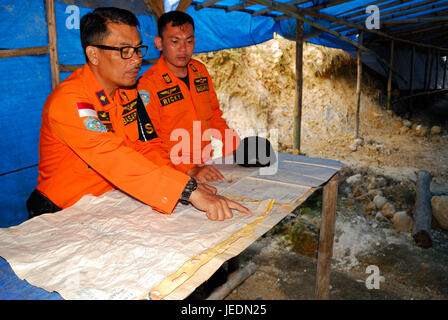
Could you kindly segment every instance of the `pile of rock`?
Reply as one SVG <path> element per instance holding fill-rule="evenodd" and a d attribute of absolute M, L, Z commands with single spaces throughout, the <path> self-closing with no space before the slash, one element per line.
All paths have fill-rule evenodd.
<path fill-rule="evenodd" d="M 340 172 L 340 180 L 339 189 L 341 197 L 352 201 L 355 206 L 359 209 L 360 213 L 370 216 L 379 222 L 389 225 L 396 230 L 404 232 L 411 232 L 413 223 L 413 213 L 415 201 L 415 182 L 409 180 L 403 179 L 399 181 L 380 175 L 374 173 L 368 169 L 360 168 L 353 169 L 346 167 Z M 441 228 L 448 231 L 448 195 L 434 195 L 431 199 L 431 208 L 433 219 L 432 228 Z"/>

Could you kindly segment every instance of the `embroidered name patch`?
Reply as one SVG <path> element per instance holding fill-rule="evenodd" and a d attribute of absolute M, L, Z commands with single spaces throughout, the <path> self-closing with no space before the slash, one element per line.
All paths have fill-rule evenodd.
<path fill-rule="evenodd" d="M 209 88 L 208 81 L 207 77 L 203 77 L 195 79 L 194 80 L 194 84 L 197 92 L 200 93 L 205 91 L 209 91 Z"/>
<path fill-rule="evenodd" d="M 182 94 L 178 85 L 175 85 L 177 86 L 171 88 L 160 91 L 157 93 L 161 103 L 163 107 L 180 100 L 184 99 L 183 95 Z"/>
<path fill-rule="evenodd" d="M 89 116 L 85 119 L 84 120 L 84 124 L 86 125 L 87 129 L 91 131 L 102 132 L 107 132 L 107 130 L 105 126 L 97 119 Z"/>
<path fill-rule="evenodd" d="M 166 83 L 168 84 L 172 82 L 172 81 L 168 74 L 166 74 L 162 75 L 162 76 L 165 82 Z"/>
<path fill-rule="evenodd" d="M 76 103 L 78 109 L 78 113 L 80 117 L 96 117 L 97 115 L 96 110 L 95 112 L 94 107 L 92 104 L 80 102 L 81 103 Z"/>
<path fill-rule="evenodd" d="M 109 104 L 109 102 L 105 93 L 104 90 L 103 90 L 96 92 L 96 94 L 100 102 L 103 106 L 105 106 Z"/>

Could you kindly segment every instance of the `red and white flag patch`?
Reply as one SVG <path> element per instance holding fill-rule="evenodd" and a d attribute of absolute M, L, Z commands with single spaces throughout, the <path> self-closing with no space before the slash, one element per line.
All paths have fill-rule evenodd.
<path fill-rule="evenodd" d="M 93 105 L 88 103 L 86 103 L 80 102 L 82 103 L 77 103 L 78 112 L 80 117 L 89 117 L 89 116 L 93 117 L 97 117 L 97 113 L 95 110 Z"/>

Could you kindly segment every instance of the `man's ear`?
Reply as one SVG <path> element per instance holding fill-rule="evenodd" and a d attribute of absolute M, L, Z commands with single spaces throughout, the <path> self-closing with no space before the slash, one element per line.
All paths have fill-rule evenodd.
<path fill-rule="evenodd" d="M 162 48 L 162 38 L 160 37 L 155 37 L 154 39 L 154 43 L 156 47 L 159 51 L 163 51 Z"/>
<path fill-rule="evenodd" d="M 86 54 L 89 62 L 94 65 L 98 65 L 98 57 L 96 48 L 92 46 L 88 46 L 86 49 Z"/>

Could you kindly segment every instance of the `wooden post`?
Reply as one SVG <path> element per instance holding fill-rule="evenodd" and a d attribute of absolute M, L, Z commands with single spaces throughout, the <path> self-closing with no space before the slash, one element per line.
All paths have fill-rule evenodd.
<path fill-rule="evenodd" d="M 440 56 L 440 50 L 437 50 L 437 56 L 436 65 L 436 69 L 435 82 L 434 89 L 437 90 L 438 88 L 439 69 L 438 66 L 439 68 Z"/>
<path fill-rule="evenodd" d="M 45 0 L 46 8 L 47 24 L 49 41 L 49 45 L 50 61 L 51 69 L 52 85 L 53 89 L 59 84 L 60 80 L 60 76 L 58 56 L 57 45 L 57 37 L 56 26 L 55 11 L 54 0 Z"/>
<path fill-rule="evenodd" d="M 391 96 L 392 78 L 392 70 L 394 53 L 394 40 L 391 41 L 390 50 L 390 66 L 388 75 L 387 92 L 387 109 L 390 109 L 391 107 Z"/>
<path fill-rule="evenodd" d="M 303 69 L 303 45 L 304 41 L 303 36 L 303 22 L 299 20 L 296 20 L 296 100 L 294 112 L 293 114 L 294 118 L 294 129 L 293 148 L 300 153 L 301 127 L 302 105 Z"/>
<path fill-rule="evenodd" d="M 410 96 L 414 95 L 413 94 L 413 84 L 414 72 L 415 54 L 415 45 L 412 46 L 411 60 L 410 79 L 410 88 L 409 86 Z M 410 99 L 409 100 L 409 108 L 412 108 L 412 104 L 413 102 L 412 98 Z"/>
<path fill-rule="evenodd" d="M 320 300 L 327 299 L 329 294 L 329 285 L 331 266 L 336 215 L 336 210 L 338 187 L 338 176 L 336 173 L 326 184 L 323 189 L 322 212 L 322 217 L 320 229 L 318 255 L 316 278 L 316 298 Z"/>
<path fill-rule="evenodd" d="M 357 57 L 357 88 L 356 86 L 357 98 L 356 119 L 356 138 L 360 137 L 359 136 L 359 132 L 360 112 L 361 88 L 362 80 L 362 51 L 358 46 Z M 358 42 L 361 46 L 363 42 L 363 32 L 361 31 L 359 35 L 359 36 Z"/>
<path fill-rule="evenodd" d="M 444 70 L 443 75 L 443 80 L 442 89 L 445 89 L 446 79 L 447 64 L 447 60 L 448 56 L 445 56 Z"/>
<path fill-rule="evenodd" d="M 413 219 L 414 221 L 412 229 L 412 235 L 415 241 L 417 246 L 424 248 L 428 248 L 432 246 L 432 242 L 430 234 L 432 216 L 431 207 L 431 195 L 430 186 L 432 178 L 432 175 L 428 172 L 424 170 L 420 170 L 417 174 L 416 193 L 416 197 L 414 209 Z"/>

